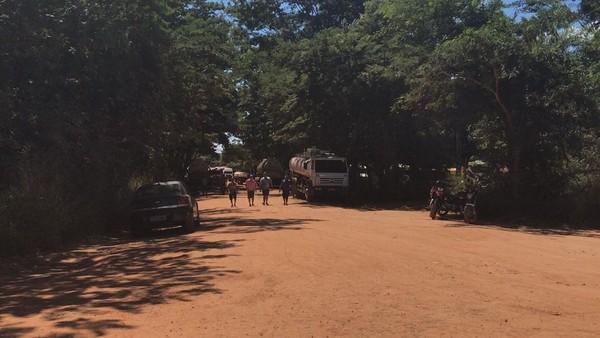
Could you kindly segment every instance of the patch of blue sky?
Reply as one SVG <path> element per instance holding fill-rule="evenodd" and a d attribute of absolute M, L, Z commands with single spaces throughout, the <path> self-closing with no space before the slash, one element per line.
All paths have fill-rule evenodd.
<path fill-rule="evenodd" d="M 515 14 L 520 15 L 524 15 L 528 13 L 520 13 L 517 9 L 516 3 L 519 1 L 511 0 L 502 0 L 507 6 L 505 13 L 509 16 L 514 16 Z M 581 0 L 562 0 L 561 2 L 569 7 L 572 11 L 576 11 L 580 4 Z M 223 5 L 228 6 L 232 4 L 232 0 L 208 0 L 208 2 L 218 3 Z M 342 1 L 344 0 L 339 0 Z"/>
<path fill-rule="evenodd" d="M 522 0 L 502 0 L 506 6 L 503 12 L 509 17 L 513 17 L 517 20 L 525 19 L 534 16 L 534 14 L 529 12 L 524 11 L 520 8 L 519 3 L 525 2 Z M 567 6 L 570 10 L 574 12 L 578 11 L 581 1 L 582 0 L 561 0 L 561 3 Z"/>

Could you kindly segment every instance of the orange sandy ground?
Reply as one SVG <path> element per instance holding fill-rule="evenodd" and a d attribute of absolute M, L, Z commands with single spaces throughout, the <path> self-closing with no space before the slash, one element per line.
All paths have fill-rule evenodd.
<path fill-rule="evenodd" d="M 185 234 L 178 230 L 164 230 L 142 239 L 115 239 L 48 256 L 40 265 L 24 267 L 22 272 L 0 274 L 0 337 L 259 337 L 585 337 L 600 336 L 600 234 L 591 232 L 562 233 L 532 229 L 508 229 L 492 226 L 466 226 L 458 221 L 433 221 L 422 211 L 346 209 L 291 200 L 291 206 L 283 207 L 278 195 L 272 196 L 272 206 L 262 207 L 259 194 L 256 207 L 250 208 L 242 197 L 232 209 L 224 197 L 216 196 L 201 199 L 202 224 L 195 233 Z"/>

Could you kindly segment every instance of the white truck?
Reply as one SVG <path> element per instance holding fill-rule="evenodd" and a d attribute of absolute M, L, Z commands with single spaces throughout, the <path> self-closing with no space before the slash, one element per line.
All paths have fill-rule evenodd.
<path fill-rule="evenodd" d="M 314 200 L 316 196 L 323 195 L 334 195 L 339 198 L 345 199 L 348 193 L 349 181 L 348 167 L 346 158 L 337 156 L 332 153 L 314 148 L 306 150 L 304 154 L 299 154 L 289 160 L 289 167 L 292 177 L 292 192 L 295 197 L 304 197 L 309 202 Z"/>

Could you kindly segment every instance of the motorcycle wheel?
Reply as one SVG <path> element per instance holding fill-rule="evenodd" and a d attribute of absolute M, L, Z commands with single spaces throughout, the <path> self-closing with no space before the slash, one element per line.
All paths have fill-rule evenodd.
<path fill-rule="evenodd" d="M 430 216 L 432 220 L 435 220 L 438 212 L 438 203 L 434 201 L 432 201 L 432 203 L 430 205 Z"/>
<path fill-rule="evenodd" d="M 449 211 L 447 207 L 442 203 L 440 207 L 438 209 L 438 214 L 441 216 L 445 216 L 447 215 Z"/>
<path fill-rule="evenodd" d="M 475 207 L 474 205 L 467 204 L 464 209 L 463 213 L 464 215 L 464 219 L 465 223 L 470 224 L 474 224 L 477 220 L 477 216 L 476 212 Z"/>

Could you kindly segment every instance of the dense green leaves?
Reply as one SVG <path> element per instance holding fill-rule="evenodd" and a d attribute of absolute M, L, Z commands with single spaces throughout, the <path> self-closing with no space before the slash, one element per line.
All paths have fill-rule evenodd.
<path fill-rule="evenodd" d="M 27 240 L 43 245 L 104 225 L 123 200 L 132 185 L 151 178 L 180 178 L 193 157 L 214 154 L 215 142 L 225 145 L 224 160 L 248 170 L 261 158 L 276 157 L 284 164 L 292 154 L 312 145 L 347 155 L 353 167 L 364 166 L 385 184 L 371 182 L 374 188 L 398 191 L 399 168 L 410 168 L 413 187 L 425 187 L 433 174 L 449 167 L 463 167 L 473 160 L 487 161 L 502 194 L 522 204 L 541 195 L 564 206 L 576 200 L 573 196 L 592 196 L 599 191 L 597 158 L 600 141 L 600 39 L 597 1 L 524 0 L 511 2 L 496 0 L 351 0 L 235 0 L 225 4 L 200 0 L 69 1 L 0 0 L 0 220 L 0 233 L 17 234 L 32 228 Z M 232 134 L 243 140 L 229 145 Z"/>
<path fill-rule="evenodd" d="M 328 148 L 348 156 L 353 164 L 365 164 L 380 176 L 399 163 L 408 164 L 419 170 L 467 165 L 470 160 L 481 159 L 498 168 L 507 169 L 512 183 L 511 196 L 524 199 L 539 194 L 539 187 L 554 183 L 546 196 L 557 199 L 570 179 L 573 161 L 585 151 L 586 136 L 596 134 L 598 127 L 598 35 L 592 2 L 582 2 L 580 13 L 571 2 L 554 0 L 512 2 L 510 16 L 505 13 L 506 1 L 460 1 L 372 0 L 364 5 L 364 14 L 350 25 L 339 22 L 306 33 L 301 26 L 270 26 L 267 30 L 249 29 L 248 41 L 261 41 L 242 53 L 241 59 L 252 62 L 238 65 L 239 74 L 244 80 L 245 88 L 241 95 L 248 128 L 242 127 L 243 139 L 251 140 L 247 147 L 262 154 L 264 149 L 284 160 L 293 152 L 312 145 Z M 291 21 L 294 15 L 279 4 L 281 11 L 277 17 Z"/>
<path fill-rule="evenodd" d="M 57 1 L 0 1 L 0 74 L 0 113 L 2 121 L 0 129 L 0 204 L 7 207 L 1 211 L 0 237 L 10 241 L 6 234 L 23 233 L 30 245 L 48 246 L 83 233 L 93 232 L 103 225 L 115 222 L 114 213 L 127 205 L 123 198 L 140 177 L 179 178 L 194 155 L 212 152 L 213 142 L 227 140 L 225 132 L 235 129 L 235 91 L 230 72 L 234 51 L 229 36 L 229 24 L 215 10 L 214 6 L 201 1 Z"/>

